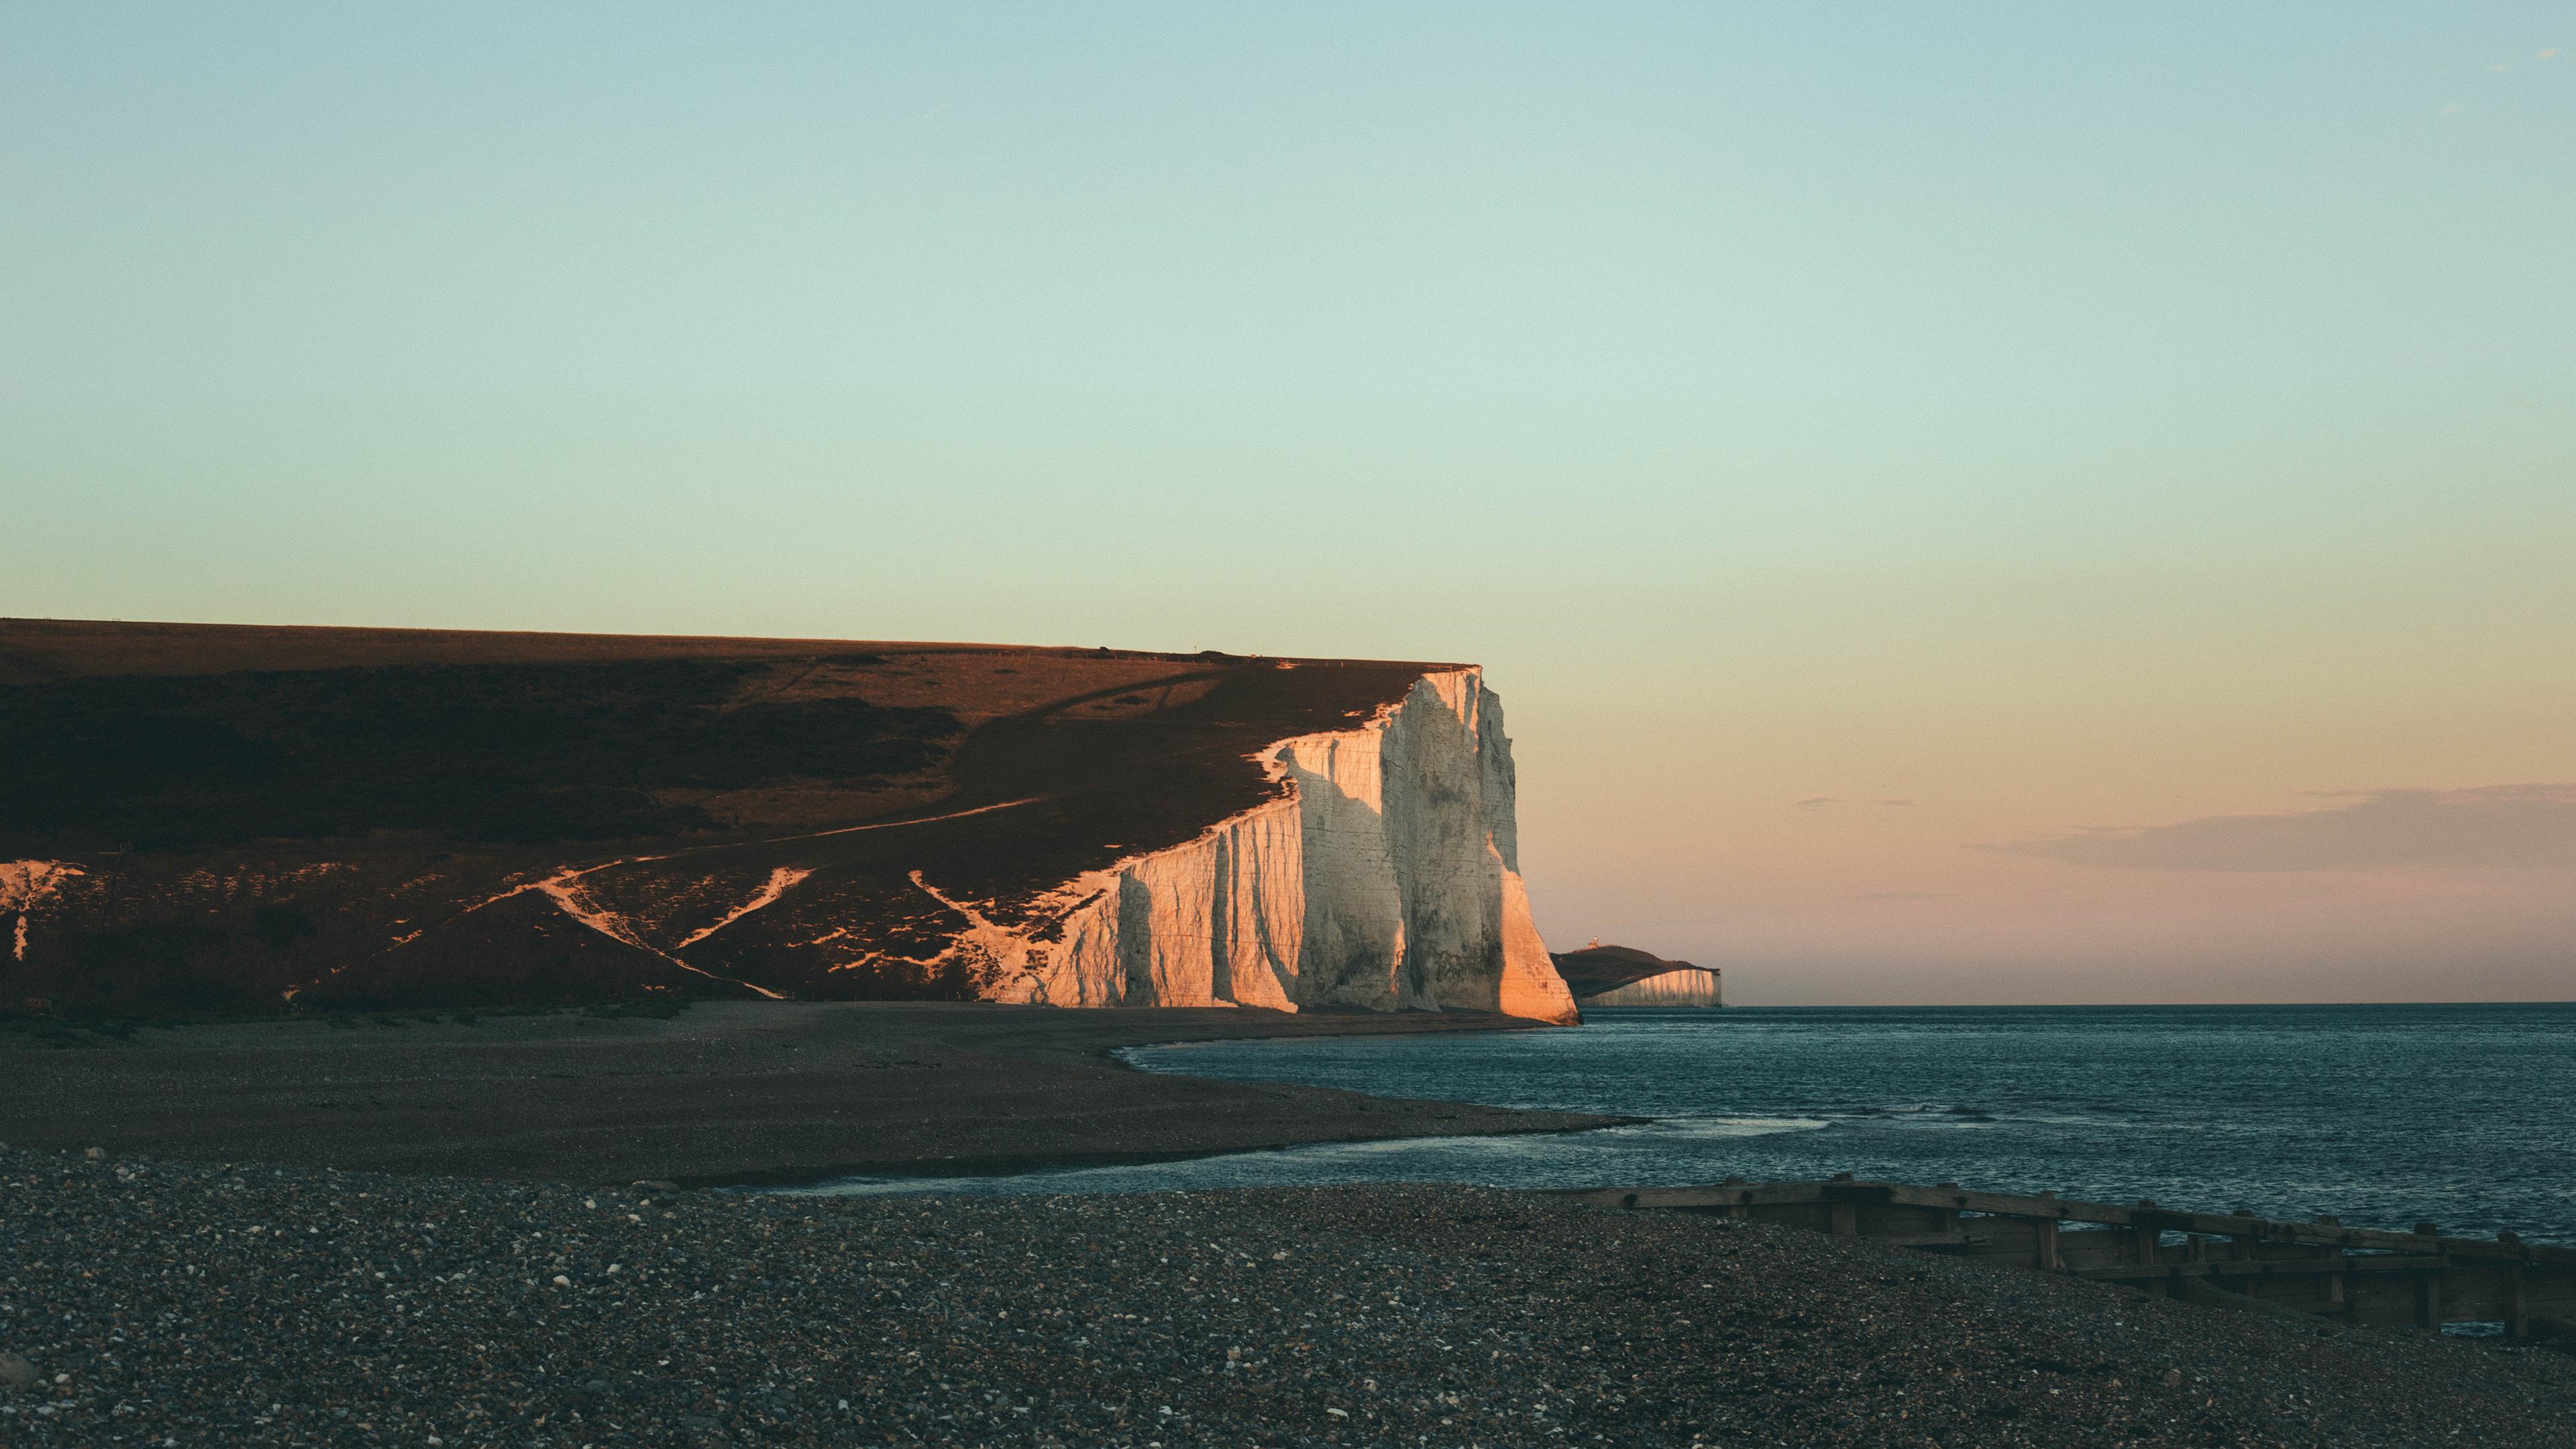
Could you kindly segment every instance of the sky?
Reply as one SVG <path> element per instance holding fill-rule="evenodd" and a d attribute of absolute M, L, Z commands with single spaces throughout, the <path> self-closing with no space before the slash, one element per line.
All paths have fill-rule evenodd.
<path fill-rule="evenodd" d="M 2576 14 L 2565 6 L 451 5 L 8 6 L 0 17 L 0 615 L 967 640 L 1480 662 L 1504 700 L 1520 763 L 1523 860 L 1541 927 L 1560 950 L 1595 936 L 1722 967 L 1740 1003 L 2576 999 Z"/>

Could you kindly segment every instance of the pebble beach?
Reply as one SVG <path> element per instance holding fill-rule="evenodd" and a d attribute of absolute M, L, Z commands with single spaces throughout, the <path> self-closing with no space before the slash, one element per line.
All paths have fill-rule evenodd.
<path fill-rule="evenodd" d="M 1411 1186 L 1017 1198 L 823 1197 L 565 1185 L 0 1150 L 0 1445 L 988 1445 L 1241 1445 L 2576 1445 L 2576 1358 L 2543 1348 L 2398 1331 L 2322 1329 L 2197 1310 L 2102 1286 L 1932 1260 L 1869 1244 L 1722 1220 L 1594 1209 L 1500 1189 Z"/>

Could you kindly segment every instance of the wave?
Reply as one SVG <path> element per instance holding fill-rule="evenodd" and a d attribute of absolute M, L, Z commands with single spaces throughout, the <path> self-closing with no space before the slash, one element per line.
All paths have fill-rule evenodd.
<path fill-rule="evenodd" d="M 1821 1118 L 1764 1116 L 1718 1116 L 1714 1117 L 1672 1117 L 1656 1119 L 1654 1130 L 1704 1137 L 1746 1137 L 1826 1130 L 1836 1125 L 1832 1120 Z"/>

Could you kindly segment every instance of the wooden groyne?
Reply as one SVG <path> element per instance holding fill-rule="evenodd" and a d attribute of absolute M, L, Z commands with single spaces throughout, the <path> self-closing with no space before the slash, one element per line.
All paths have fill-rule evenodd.
<path fill-rule="evenodd" d="M 1609 1208 L 1696 1212 L 1796 1226 L 1959 1258 L 2118 1283 L 2217 1307 L 2356 1325 L 2437 1328 L 2446 1323 L 2501 1323 L 2507 1336 L 2576 1336 L 2576 1248 L 2526 1244 L 2509 1232 L 2491 1240 L 2444 1236 L 2429 1222 L 2401 1232 L 2346 1227 L 2333 1217 L 2295 1223 L 2240 1213 L 2171 1210 L 2146 1199 L 2129 1206 L 1966 1190 L 1953 1183 L 1927 1186 L 1860 1180 L 1844 1175 L 1825 1182 L 1747 1183 L 1735 1177 L 1715 1186 L 1572 1190 L 1562 1195 Z"/>

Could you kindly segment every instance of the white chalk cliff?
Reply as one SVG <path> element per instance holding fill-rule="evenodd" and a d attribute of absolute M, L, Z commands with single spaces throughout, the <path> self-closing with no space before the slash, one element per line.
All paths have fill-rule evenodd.
<path fill-rule="evenodd" d="M 30 916 L 47 897 L 55 893 L 66 880 L 87 873 L 65 862 L 37 860 L 0 861 L 0 911 L 10 917 L 9 952 L 12 961 L 24 961 L 28 953 Z"/>
<path fill-rule="evenodd" d="M 1608 1007 L 1722 1007 L 1722 975 L 1717 969 L 1692 967 L 1645 977 L 1582 999 L 1585 1006 Z"/>
<path fill-rule="evenodd" d="M 1291 1011 L 1329 1006 L 1386 1010 L 1469 1008 L 1563 1023 L 1578 1019 L 1574 1003 L 1533 923 L 1518 867 L 1514 771 L 1499 702 L 1474 668 L 1426 674 L 1403 699 L 1356 728 L 1279 740 L 1259 757 L 1283 791 L 1278 798 L 1220 822 L 1189 843 L 1123 860 L 1060 888 L 1029 926 L 1007 929 L 962 906 L 972 924 L 958 944 L 983 964 L 986 994 L 996 1000 L 1066 1006 L 1259 1006 Z"/>

